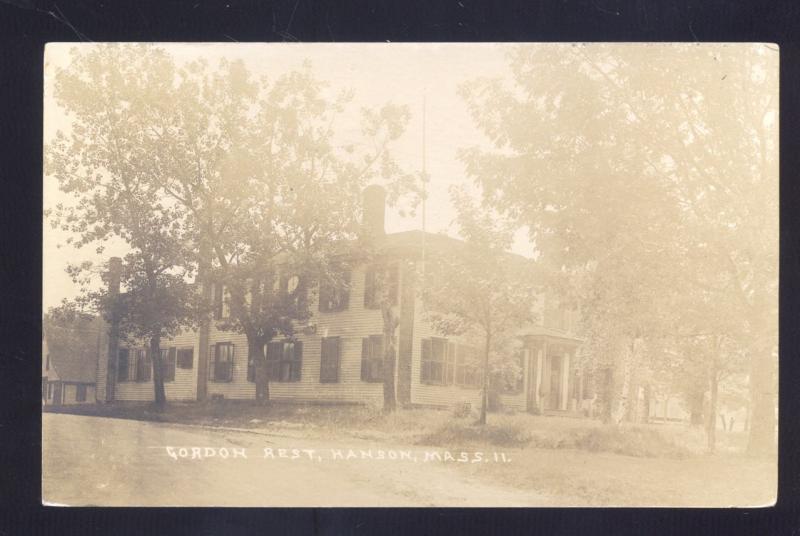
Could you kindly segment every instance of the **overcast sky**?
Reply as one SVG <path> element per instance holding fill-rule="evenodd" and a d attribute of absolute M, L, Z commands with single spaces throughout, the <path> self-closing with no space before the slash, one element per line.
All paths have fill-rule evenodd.
<path fill-rule="evenodd" d="M 464 168 L 456 156 L 459 148 L 487 142 L 473 124 L 463 101 L 457 93 L 460 83 L 479 76 L 506 76 L 506 55 L 512 45 L 484 44 L 226 44 L 171 44 L 157 45 L 168 50 L 178 62 L 204 57 L 213 65 L 221 58 L 242 59 L 253 74 L 274 77 L 301 66 L 304 60 L 310 60 L 317 77 L 330 83 L 334 88 L 351 89 L 355 92 L 353 108 L 378 106 L 388 101 L 409 106 L 412 114 L 407 130 L 394 149 L 395 158 L 409 171 L 419 171 L 422 163 L 422 119 L 423 95 L 426 102 L 427 166 L 430 177 L 427 230 L 433 232 L 448 231 L 455 214 L 447 193 L 451 185 L 465 183 Z M 64 244 L 66 234 L 54 230 L 45 222 L 44 232 L 43 305 L 46 309 L 76 295 L 78 290 L 63 270 L 67 263 L 85 260 L 103 261 L 108 256 L 123 252 L 111 247 L 100 258 L 91 246 L 78 250 Z M 59 130 L 69 130 L 69 119 L 58 107 L 52 97 L 52 74 L 59 68 L 69 65 L 69 51 L 76 44 L 49 44 L 46 49 L 45 66 L 45 143 Z M 394 209 L 387 212 L 387 232 L 421 228 L 421 214 L 404 218 Z M 44 177 L 44 207 L 51 207 L 62 198 L 54 178 Z M 530 255 L 530 245 L 519 239 L 515 247 L 519 253 Z M 81 43 L 82 48 L 97 45 Z"/>

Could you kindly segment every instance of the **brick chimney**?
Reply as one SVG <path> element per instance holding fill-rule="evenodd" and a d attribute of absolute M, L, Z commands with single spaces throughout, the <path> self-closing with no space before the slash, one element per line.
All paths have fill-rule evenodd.
<path fill-rule="evenodd" d="M 363 203 L 362 232 L 366 235 L 377 237 L 385 235 L 385 215 L 386 191 L 381 185 L 373 184 L 366 187 L 363 192 Z"/>
<path fill-rule="evenodd" d="M 118 295 L 120 291 L 120 286 L 122 267 L 122 259 L 118 257 L 112 257 L 109 259 L 107 276 L 109 294 L 114 295 Z"/>

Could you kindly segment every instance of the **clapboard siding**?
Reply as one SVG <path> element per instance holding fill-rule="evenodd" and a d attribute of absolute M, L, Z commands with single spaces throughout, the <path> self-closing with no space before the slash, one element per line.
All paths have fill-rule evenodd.
<path fill-rule="evenodd" d="M 196 385 L 197 361 L 199 356 L 197 344 L 197 334 L 193 331 L 185 331 L 174 338 L 162 341 L 161 346 L 163 350 L 174 346 L 179 349 L 188 348 L 193 348 L 193 366 L 190 370 L 176 367 L 174 381 L 164 383 L 167 400 L 183 401 L 196 399 Z M 154 388 L 151 373 L 151 380 L 146 382 L 127 381 L 116 382 L 115 395 L 115 400 L 126 401 L 154 401 Z M 144 342 L 138 348 L 145 347 Z M 128 347 L 121 344 L 121 348 Z"/>
<path fill-rule="evenodd" d="M 319 312 L 317 300 L 310 304 L 313 315 L 310 323 L 316 325 L 316 334 L 298 334 L 296 338 L 303 343 L 303 357 L 299 382 L 270 382 L 270 397 L 277 400 L 323 400 L 380 404 L 383 398 L 382 384 L 366 382 L 360 380 L 362 337 L 382 334 L 382 318 L 380 310 L 366 309 L 364 305 L 364 268 L 352 269 L 348 310 L 328 313 Z M 218 330 L 212 325 L 210 332 L 209 345 L 204 354 L 206 359 L 211 359 L 210 346 L 222 342 L 233 342 L 235 349 L 232 381 L 226 382 L 208 381 L 208 396 L 222 395 L 226 398 L 255 399 L 255 383 L 247 381 L 248 348 L 245 335 Z M 319 383 L 320 368 L 321 338 L 336 336 L 341 337 L 340 358 L 339 383 Z"/>
<path fill-rule="evenodd" d="M 77 384 L 68 383 L 63 385 L 63 404 L 68 405 L 78 404 L 95 403 L 95 386 L 92 384 L 86 384 L 86 397 L 84 401 L 77 401 Z"/>

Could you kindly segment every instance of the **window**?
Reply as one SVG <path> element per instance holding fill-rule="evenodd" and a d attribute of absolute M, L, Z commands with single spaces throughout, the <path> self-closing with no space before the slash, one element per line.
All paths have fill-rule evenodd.
<path fill-rule="evenodd" d="M 144 349 L 136 349 L 135 380 L 138 382 L 143 382 L 150 381 L 151 377 L 152 367 L 151 359 L 148 350 Z"/>
<path fill-rule="evenodd" d="M 214 285 L 214 318 L 217 320 L 227 318 L 230 316 L 230 309 L 229 305 L 230 301 L 230 294 L 225 286 L 219 282 Z"/>
<path fill-rule="evenodd" d="M 348 306 L 349 302 L 350 270 L 344 270 L 333 282 L 328 278 L 323 278 L 320 284 L 319 301 L 319 310 L 322 312 L 332 312 L 346 310 Z"/>
<path fill-rule="evenodd" d="M 455 354 L 453 346 L 449 345 L 446 339 L 442 338 L 422 339 L 421 379 L 421 383 L 443 384 L 453 383 L 453 375 L 452 371 Z"/>
<path fill-rule="evenodd" d="M 86 401 L 87 393 L 87 388 L 85 384 L 78 384 L 76 387 L 76 401 L 79 402 L 84 402 Z"/>
<path fill-rule="evenodd" d="M 192 347 L 187 349 L 181 349 L 177 350 L 176 364 L 178 368 L 187 369 L 193 369 L 193 351 Z"/>
<path fill-rule="evenodd" d="M 320 376 L 320 383 L 337 383 L 339 379 L 340 349 L 340 337 L 323 337 L 321 341 Z"/>
<path fill-rule="evenodd" d="M 462 345 L 458 345 L 457 351 L 455 383 L 460 386 L 477 388 L 482 386 L 482 375 L 478 361 L 478 351 L 473 347 Z"/>
<path fill-rule="evenodd" d="M 49 371 L 50 367 L 50 356 L 49 352 L 46 356 L 46 365 L 45 367 L 46 371 Z"/>
<path fill-rule="evenodd" d="M 172 382 L 175 380 L 176 362 L 176 348 L 173 347 L 161 350 L 161 362 L 164 382 Z"/>
<path fill-rule="evenodd" d="M 212 346 L 212 365 L 210 369 L 212 380 L 216 382 L 228 382 L 232 381 L 233 371 L 234 345 L 228 341 L 223 343 L 218 343 Z"/>
<path fill-rule="evenodd" d="M 388 294 L 391 305 L 397 305 L 398 300 L 399 280 L 399 271 L 397 265 L 392 265 L 383 270 L 378 267 L 371 267 L 366 270 L 365 275 L 364 307 L 371 309 L 375 309 L 380 308 L 381 290 L 381 284 L 388 285 Z"/>
<path fill-rule="evenodd" d="M 130 353 L 129 349 L 125 348 L 120 348 L 118 352 L 117 379 L 119 381 L 129 381 L 130 377 L 130 362 L 129 357 Z"/>
<path fill-rule="evenodd" d="M 379 382 L 383 381 L 383 360 L 384 348 L 382 335 L 374 335 L 362 339 L 361 380 L 369 382 Z"/>
<path fill-rule="evenodd" d="M 274 341 L 267 344 L 267 367 L 270 380 L 280 382 L 295 382 L 300 381 L 302 364 L 302 343 L 299 341 Z"/>
<path fill-rule="evenodd" d="M 47 388 L 47 397 L 48 399 L 52 399 L 53 395 L 53 385 L 52 383 L 48 383 Z"/>

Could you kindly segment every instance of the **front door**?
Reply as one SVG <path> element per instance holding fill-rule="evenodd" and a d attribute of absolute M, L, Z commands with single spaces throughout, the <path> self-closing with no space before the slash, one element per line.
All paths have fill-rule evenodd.
<path fill-rule="evenodd" d="M 553 355 L 555 356 L 550 356 L 550 388 L 548 404 L 548 409 L 560 409 L 561 391 L 561 370 L 562 356 Z"/>

